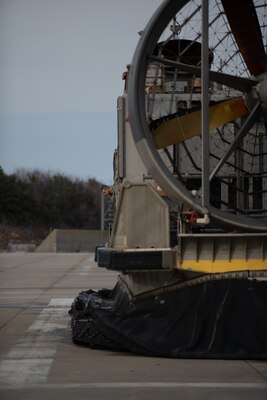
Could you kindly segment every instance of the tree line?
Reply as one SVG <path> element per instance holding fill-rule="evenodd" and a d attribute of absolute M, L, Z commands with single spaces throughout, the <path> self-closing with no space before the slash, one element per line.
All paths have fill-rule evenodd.
<path fill-rule="evenodd" d="M 51 230 L 57 228 L 90 229 L 100 229 L 101 203 L 101 183 L 94 179 L 82 180 L 72 178 L 61 173 L 43 172 L 39 170 L 31 170 L 19 169 L 15 173 L 7 174 L 0 166 L 0 221 L 1 225 L 8 225 L 36 229 L 42 228 Z"/>

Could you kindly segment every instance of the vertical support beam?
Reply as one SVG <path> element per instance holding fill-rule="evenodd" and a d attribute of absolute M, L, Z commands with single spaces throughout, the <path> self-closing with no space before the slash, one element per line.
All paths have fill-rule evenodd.
<path fill-rule="evenodd" d="M 209 191 L 209 59 L 208 55 L 209 49 L 208 37 L 209 27 L 209 15 L 208 11 L 209 5 L 209 0 L 202 0 L 202 30 L 201 63 L 202 88 L 201 97 L 201 102 L 202 106 L 201 111 L 201 124 L 202 146 L 202 206 L 207 207 L 209 206 L 209 200 L 210 196 Z"/>
<path fill-rule="evenodd" d="M 105 201 L 103 192 L 101 192 L 101 230 L 104 231 L 105 219 Z"/>

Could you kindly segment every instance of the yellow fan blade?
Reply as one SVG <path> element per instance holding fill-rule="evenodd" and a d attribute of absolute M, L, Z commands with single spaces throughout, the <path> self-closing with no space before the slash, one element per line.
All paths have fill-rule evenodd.
<path fill-rule="evenodd" d="M 163 148 L 173 144 L 179 143 L 189 139 L 195 136 L 201 136 L 201 110 L 196 111 L 193 111 L 181 116 L 177 116 L 177 117 L 164 122 L 152 132 L 152 135 L 157 148 Z M 245 102 L 242 97 L 224 101 L 210 106 L 209 109 L 209 131 L 223 125 L 229 123 L 234 120 L 245 115 L 248 111 Z"/>

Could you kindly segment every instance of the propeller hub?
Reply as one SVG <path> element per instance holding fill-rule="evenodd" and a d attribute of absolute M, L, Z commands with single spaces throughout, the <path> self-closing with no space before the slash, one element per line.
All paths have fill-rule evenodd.
<path fill-rule="evenodd" d="M 258 77 L 260 81 L 257 85 L 255 85 L 247 94 L 246 92 L 245 99 L 246 103 L 249 110 L 252 111 L 252 110 L 256 104 L 260 102 L 261 106 L 261 116 L 265 118 L 267 118 L 267 73 L 265 73 Z"/>

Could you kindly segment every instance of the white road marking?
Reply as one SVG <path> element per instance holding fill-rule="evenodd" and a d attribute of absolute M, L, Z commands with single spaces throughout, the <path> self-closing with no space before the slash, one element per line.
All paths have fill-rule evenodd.
<path fill-rule="evenodd" d="M 37 388 L 42 389 L 58 389 L 62 390 L 73 389 L 140 389 L 156 389 L 160 390 L 181 389 L 220 389 L 243 390 L 267 390 L 267 383 L 261 382 L 196 382 L 192 381 L 184 382 L 101 382 L 79 383 L 38 383 L 32 382 L 25 382 L 25 384 L 19 387 L 14 387 L 11 389 L 33 389 Z"/>
<path fill-rule="evenodd" d="M 19 299 L 24 298 L 30 298 L 37 297 L 43 291 L 41 290 L 31 290 L 31 289 L 20 291 L 22 290 L 10 289 L 1 289 L 0 299 L 10 299 L 18 297 Z"/>
<path fill-rule="evenodd" d="M 68 311 L 73 300 L 68 298 L 66 299 L 51 299 L 47 307 L 45 307 L 33 323 L 27 330 L 3 360 L 0 365 L 0 387 L 13 389 L 43 384 L 47 381 L 47 376 L 57 350 L 57 345 L 64 336 L 66 332 L 67 327 L 70 322 Z"/>
<path fill-rule="evenodd" d="M 90 272 L 93 268 L 93 266 L 92 266 L 82 265 L 84 266 L 80 266 L 79 269 L 78 274 L 81 275 L 89 275 Z"/>

